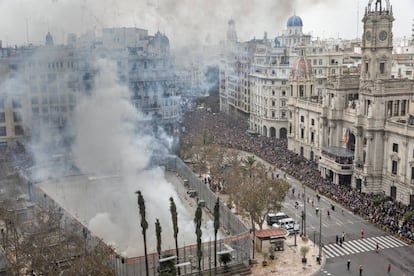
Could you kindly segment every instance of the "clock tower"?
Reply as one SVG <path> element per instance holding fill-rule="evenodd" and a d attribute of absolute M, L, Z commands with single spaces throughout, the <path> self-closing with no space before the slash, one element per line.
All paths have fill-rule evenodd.
<path fill-rule="evenodd" d="M 362 57 L 361 80 L 368 82 L 380 79 L 380 80 L 391 79 L 392 56 L 393 42 L 392 27 L 394 19 L 392 9 L 389 0 L 370 0 L 365 10 L 365 14 L 362 21 L 364 24 L 364 30 L 362 40 Z"/>

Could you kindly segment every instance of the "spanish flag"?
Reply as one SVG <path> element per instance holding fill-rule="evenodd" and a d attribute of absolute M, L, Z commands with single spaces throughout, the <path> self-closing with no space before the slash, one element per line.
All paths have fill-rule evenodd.
<path fill-rule="evenodd" d="M 347 145 L 348 145 L 349 139 L 349 130 L 348 127 L 345 131 L 343 139 L 344 139 L 344 144 Z"/>

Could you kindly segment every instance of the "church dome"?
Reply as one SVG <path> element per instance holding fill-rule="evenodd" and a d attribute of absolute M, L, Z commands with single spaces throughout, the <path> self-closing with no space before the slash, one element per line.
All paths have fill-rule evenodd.
<path fill-rule="evenodd" d="M 296 79 L 301 78 L 308 78 L 312 76 L 312 68 L 311 61 L 305 58 L 306 57 L 302 55 L 294 62 L 292 67 L 291 74 L 292 78 Z"/>
<path fill-rule="evenodd" d="M 303 23 L 301 18 L 298 16 L 294 15 L 289 18 L 287 23 L 287 27 L 303 27 Z"/>

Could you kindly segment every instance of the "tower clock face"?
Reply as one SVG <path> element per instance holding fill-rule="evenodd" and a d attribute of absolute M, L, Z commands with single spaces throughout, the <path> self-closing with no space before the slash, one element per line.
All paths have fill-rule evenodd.
<path fill-rule="evenodd" d="M 371 41 L 372 36 L 370 31 L 367 31 L 365 35 L 365 37 L 367 41 Z"/>
<path fill-rule="evenodd" d="M 385 31 L 381 31 L 379 34 L 379 38 L 381 41 L 385 41 L 387 38 L 387 32 Z"/>

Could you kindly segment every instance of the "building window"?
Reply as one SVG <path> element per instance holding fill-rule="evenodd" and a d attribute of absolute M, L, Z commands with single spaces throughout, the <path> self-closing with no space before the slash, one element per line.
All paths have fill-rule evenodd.
<path fill-rule="evenodd" d="M 6 127 L 0 127 L 0 136 L 5 137 L 3 136 L 7 136 L 6 129 Z"/>
<path fill-rule="evenodd" d="M 39 98 L 37 97 L 33 97 L 31 98 L 31 102 L 34 106 L 35 105 L 39 104 Z"/>
<path fill-rule="evenodd" d="M 304 87 L 305 86 L 301 85 L 299 87 L 299 95 L 300 97 L 304 97 Z"/>
<path fill-rule="evenodd" d="M 13 112 L 13 116 L 14 122 L 21 122 L 22 120 L 21 114 L 18 112 Z"/>
<path fill-rule="evenodd" d="M 292 134 L 292 125 L 290 123 L 289 128 L 289 133 Z"/>
<path fill-rule="evenodd" d="M 314 126 L 315 124 L 315 120 L 313 119 L 311 119 L 311 125 Z"/>
<path fill-rule="evenodd" d="M 284 107 L 286 106 L 286 101 L 284 100 L 281 101 L 281 106 Z"/>
<path fill-rule="evenodd" d="M 281 112 L 281 117 L 282 119 L 286 119 L 286 112 L 284 111 Z"/>
<path fill-rule="evenodd" d="M 15 135 L 18 136 L 23 136 L 24 134 L 24 132 L 22 126 L 15 126 Z"/>
<path fill-rule="evenodd" d="M 275 118 L 275 113 L 276 112 L 272 111 L 272 118 Z"/>
<path fill-rule="evenodd" d="M 314 132 L 311 132 L 311 143 L 314 143 Z"/>
<path fill-rule="evenodd" d="M 301 131 L 301 139 L 304 139 L 304 128 L 302 128 Z"/>
<path fill-rule="evenodd" d="M 272 101 L 272 105 L 274 108 L 275 104 L 275 101 Z"/>
<path fill-rule="evenodd" d="M 385 70 L 385 63 L 381 62 L 380 65 L 380 73 L 383 74 L 384 74 Z"/>
<path fill-rule="evenodd" d="M 368 73 L 369 69 L 369 63 L 365 63 L 365 73 Z"/>
<path fill-rule="evenodd" d="M 12 107 L 15 108 L 21 108 L 22 106 L 20 101 L 16 100 L 12 100 Z"/>
<path fill-rule="evenodd" d="M 414 180 L 414 167 L 412 167 L 411 170 L 412 170 L 411 173 L 411 180 Z"/>
<path fill-rule="evenodd" d="M 304 116 L 301 116 L 301 119 L 300 119 L 303 124 L 304 122 Z"/>
<path fill-rule="evenodd" d="M 5 123 L 5 112 L 0 112 L 0 123 Z"/>
<path fill-rule="evenodd" d="M 406 110 L 407 100 L 403 100 L 401 106 L 401 116 L 405 116 L 406 114 Z"/>
<path fill-rule="evenodd" d="M 392 148 L 393 152 L 398 153 L 398 144 L 394 143 L 393 144 Z"/>
<path fill-rule="evenodd" d="M 399 116 L 399 111 L 400 101 L 398 100 L 396 101 L 394 101 L 394 116 Z"/>
<path fill-rule="evenodd" d="M 396 161 L 392 161 L 392 174 L 395 175 L 397 174 L 397 168 L 398 162 Z"/>
<path fill-rule="evenodd" d="M 284 90 L 282 90 L 282 96 L 285 97 L 286 95 L 286 91 Z"/>
<path fill-rule="evenodd" d="M 275 96 L 275 92 L 276 91 L 272 90 L 272 95 Z"/>

